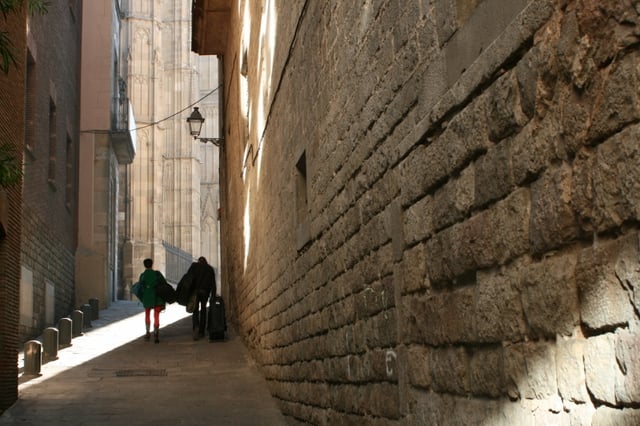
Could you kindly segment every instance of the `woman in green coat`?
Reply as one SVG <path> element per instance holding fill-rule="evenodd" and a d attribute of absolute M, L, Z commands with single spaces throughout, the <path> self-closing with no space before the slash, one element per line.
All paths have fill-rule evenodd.
<path fill-rule="evenodd" d="M 160 324 L 159 317 L 161 311 L 165 309 L 165 301 L 160 297 L 156 295 L 156 286 L 163 277 L 161 273 L 152 269 L 153 264 L 153 260 L 149 258 L 143 261 L 143 263 L 145 270 L 140 276 L 139 281 L 144 291 L 142 299 L 142 302 L 145 309 L 145 323 L 146 329 L 145 340 L 150 340 L 150 312 L 152 308 L 154 311 L 154 342 L 159 344 L 159 328 Z"/>

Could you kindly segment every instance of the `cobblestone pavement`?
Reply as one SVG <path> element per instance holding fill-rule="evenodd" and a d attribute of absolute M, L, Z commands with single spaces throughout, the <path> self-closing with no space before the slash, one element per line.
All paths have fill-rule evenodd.
<path fill-rule="evenodd" d="M 40 376 L 23 375 L 24 355 L 20 354 L 19 400 L 0 416 L 0 425 L 91 425 L 286 425 L 285 420 L 267 389 L 266 382 L 238 336 L 231 329 L 225 341 L 209 342 L 207 338 L 194 341 L 191 332 L 191 317 L 180 304 L 169 305 L 161 315 L 160 343 L 144 340 L 144 313 L 140 303 L 131 301 L 117 301 L 109 308 L 99 312 L 99 318 L 79 336 L 73 338 L 70 346 L 59 350 L 57 359 L 43 362 Z"/>

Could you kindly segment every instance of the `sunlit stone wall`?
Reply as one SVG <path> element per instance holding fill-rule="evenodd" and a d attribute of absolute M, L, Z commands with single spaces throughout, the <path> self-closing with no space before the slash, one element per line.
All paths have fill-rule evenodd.
<path fill-rule="evenodd" d="M 227 147 L 225 153 L 224 261 L 231 285 L 229 307 L 291 424 L 513 424 L 638 424 L 640 420 L 640 220 L 640 81 L 639 6 L 635 1 L 484 0 L 396 2 L 367 0 L 360 2 L 290 2 L 285 9 L 268 1 L 262 10 L 241 1 L 233 6 L 233 27 L 225 60 Z"/>

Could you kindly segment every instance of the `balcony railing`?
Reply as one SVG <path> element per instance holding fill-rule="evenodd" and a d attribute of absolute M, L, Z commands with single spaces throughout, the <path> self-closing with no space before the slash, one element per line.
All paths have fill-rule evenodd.
<path fill-rule="evenodd" d="M 118 92 L 113 101 L 111 131 L 111 139 L 114 150 L 120 164 L 128 164 L 132 162 L 136 151 L 136 128 L 132 105 L 126 95 L 126 83 L 123 78 L 119 78 L 118 83 Z"/>
<path fill-rule="evenodd" d="M 162 242 L 165 249 L 166 263 L 166 278 L 169 283 L 176 285 L 182 277 L 187 271 L 190 266 L 195 260 L 191 254 L 164 241 Z"/>

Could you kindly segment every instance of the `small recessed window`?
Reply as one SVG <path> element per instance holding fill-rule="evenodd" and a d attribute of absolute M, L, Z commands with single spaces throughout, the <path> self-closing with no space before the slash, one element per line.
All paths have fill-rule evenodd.
<path fill-rule="evenodd" d="M 66 178 L 65 187 L 65 204 L 68 211 L 71 212 L 73 205 L 74 183 L 75 179 L 74 168 L 74 157 L 72 139 L 68 134 L 66 144 L 66 159 L 65 174 L 66 172 L 65 180 Z"/>
<path fill-rule="evenodd" d="M 308 187 L 307 182 L 307 165 L 306 154 L 303 152 L 300 156 L 296 164 L 295 192 L 296 224 L 296 232 L 297 246 L 298 250 L 303 250 L 310 240 L 309 225 Z"/>
<path fill-rule="evenodd" d="M 296 207 L 298 222 L 299 223 L 306 219 L 308 207 L 307 192 L 307 177 L 306 156 L 304 152 L 300 157 L 296 165 L 297 174 L 296 179 Z"/>
<path fill-rule="evenodd" d="M 56 160 L 57 138 L 57 113 L 56 106 L 53 100 L 54 99 L 50 99 L 49 106 L 49 162 L 48 177 L 49 183 L 54 184 L 56 177 Z"/>
<path fill-rule="evenodd" d="M 27 50 L 27 63 L 25 80 L 26 84 L 25 93 L 25 149 L 32 156 L 34 155 L 35 139 L 35 130 L 36 104 L 35 100 L 36 86 L 36 62 L 31 50 Z"/>

